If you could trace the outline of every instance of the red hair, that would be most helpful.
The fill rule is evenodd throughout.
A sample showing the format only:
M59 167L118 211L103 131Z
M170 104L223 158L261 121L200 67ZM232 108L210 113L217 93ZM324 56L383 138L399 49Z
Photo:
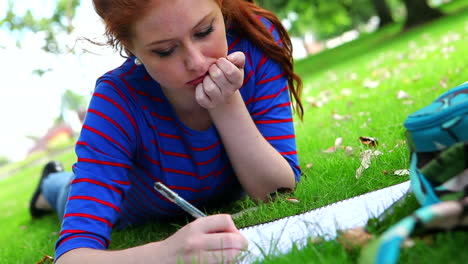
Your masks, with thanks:
M273 13L258 6L251 0L215 0L221 8L227 26L234 23L240 31L271 58L278 63L286 73L288 81L290 94L295 102L294 109L302 121L303 113L303 107L301 102L302 82L300 77L294 73L294 67L292 53L293 48L289 35L277 17ZM107 38L107 44L119 51L123 57L134 56L127 47L132 37L132 27L134 22L139 18L145 15L142 11L149 9L150 0L93 0L94 6L97 13L104 21L105 25L105 35ZM271 22L279 34L283 46L278 45L269 31L258 17L263 17Z

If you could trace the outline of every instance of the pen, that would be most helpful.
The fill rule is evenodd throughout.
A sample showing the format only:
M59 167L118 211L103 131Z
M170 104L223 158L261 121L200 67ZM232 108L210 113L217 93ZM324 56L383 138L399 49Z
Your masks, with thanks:
M156 182L153 187L158 191L164 196L171 201L179 206L184 210L195 218L205 217L206 215L198 209L185 200L177 194L160 182Z

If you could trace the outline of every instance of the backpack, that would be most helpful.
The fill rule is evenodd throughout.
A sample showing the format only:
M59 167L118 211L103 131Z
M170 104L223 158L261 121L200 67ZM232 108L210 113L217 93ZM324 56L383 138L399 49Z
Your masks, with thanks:
M421 207L392 226L379 237L364 248L361 253L360 263L397 263L401 245L408 237L416 231L421 232L439 230L448 230L460 227L468 227L468 82L467 82L444 93L429 105L409 115L404 123L407 142L410 154L410 189L418 201Z

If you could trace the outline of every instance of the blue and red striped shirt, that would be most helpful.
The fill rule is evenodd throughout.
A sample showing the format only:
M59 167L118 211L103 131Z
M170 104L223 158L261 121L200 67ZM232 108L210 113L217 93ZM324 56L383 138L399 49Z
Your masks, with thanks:
M76 145L77 161L74 166L75 178L72 182L67 207L64 215L61 233L56 245L56 259L68 251L80 247L106 249L110 243L111 230L155 219L162 219L183 214L182 210L153 189L154 182L160 181L196 206L200 206L230 190L242 190L214 125L206 131L191 130L178 119L158 83L150 77L143 66L134 63L134 58L129 58L118 68L103 75L98 80L80 136ZM246 56L244 83L240 92L256 126L265 138L290 164L298 181L300 176L290 98L287 79L281 67L247 39L240 36L233 30L227 30L229 52L242 51ZM261 18L280 45L280 38L270 22Z

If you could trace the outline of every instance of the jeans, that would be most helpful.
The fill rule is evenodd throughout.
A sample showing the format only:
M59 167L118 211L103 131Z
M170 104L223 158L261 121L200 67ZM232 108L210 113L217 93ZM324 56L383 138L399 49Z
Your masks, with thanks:
M74 172L62 172L50 173L43 181L41 187L41 192L42 194L56 212L60 220L62 220L64 213L66 204L68 199L71 182L74 178Z

